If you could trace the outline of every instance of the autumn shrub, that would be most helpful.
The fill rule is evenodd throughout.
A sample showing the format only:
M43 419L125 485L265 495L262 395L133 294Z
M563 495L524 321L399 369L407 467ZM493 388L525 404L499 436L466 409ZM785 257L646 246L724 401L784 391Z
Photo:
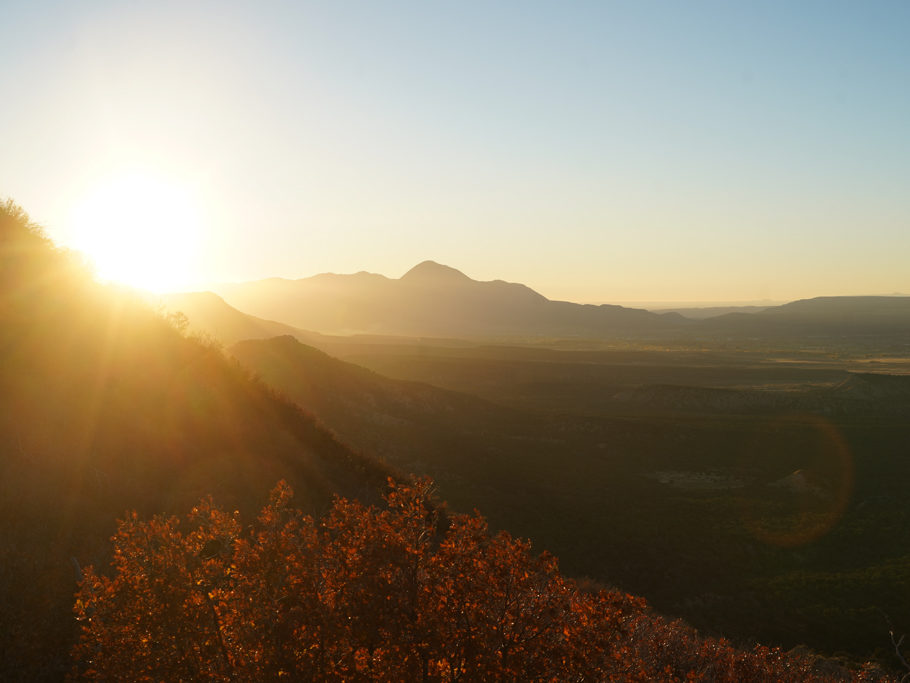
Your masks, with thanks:
M390 482L383 509L340 498L318 522L290 506L291 488L280 482L254 525L242 526L238 513L228 514L206 499L183 520L157 517L145 522L132 513L119 523L109 576L86 568L74 607L82 630L74 652L73 677L113 680L231 680L394 681L819 680L841 677L813 671L812 662L765 648L740 652L724 641L700 638L691 628L654 616L640 599L615 591L585 592L559 573L555 557L532 554L529 543L503 533L491 534L480 515L443 517L430 500L431 482L422 480L402 485Z

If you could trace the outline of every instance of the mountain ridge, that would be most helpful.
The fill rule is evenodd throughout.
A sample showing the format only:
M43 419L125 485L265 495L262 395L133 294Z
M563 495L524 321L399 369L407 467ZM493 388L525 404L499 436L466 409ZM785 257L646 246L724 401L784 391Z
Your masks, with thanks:
M722 307L698 309L694 315L678 309L652 311L615 304L585 304L549 299L526 285L501 280L479 281L450 266L425 259L397 279L363 271L353 274L324 273L296 280L272 279L218 285L213 289L231 306L253 316L283 323L297 329L335 335L371 335L518 342L560 339L635 340L690 344L719 339L741 342L758 339L792 340L807 336L833 343L906 342L910 331L910 296L822 296L762 307Z
M474 280L457 269L431 261L422 261L397 279L367 273L350 275L322 274L298 280L267 280L220 285L213 289L231 305L254 316L281 321L295 327L336 334L383 334L437 337L488 337L619 336L652 332L685 326L690 322L677 314L661 314L609 304L597 306L550 300L526 285L499 280L487 281Z
M403 281L439 281L462 282L472 279L461 271L452 267L435 262L431 260L425 260L410 269L403 275L399 279Z

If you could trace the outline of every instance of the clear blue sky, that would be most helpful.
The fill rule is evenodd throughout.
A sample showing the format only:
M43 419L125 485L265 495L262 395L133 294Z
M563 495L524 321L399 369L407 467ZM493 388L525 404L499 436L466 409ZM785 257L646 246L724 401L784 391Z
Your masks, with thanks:
M187 187L201 213L192 266L187 288L213 281L365 270L397 277L421 260L432 259L457 267L474 278L522 281L552 298L592 301L781 300L827 294L910 292L910 2L429 2L5 2L0 50L0 195L13 197L60 242L78 244L72 216L83 197L129 168ZM132 229L126 209L121 230Z

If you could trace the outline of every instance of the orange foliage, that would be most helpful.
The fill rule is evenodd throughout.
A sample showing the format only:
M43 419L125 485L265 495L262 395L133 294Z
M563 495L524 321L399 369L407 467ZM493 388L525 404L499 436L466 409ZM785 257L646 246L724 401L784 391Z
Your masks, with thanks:
M720 640L704 639L678 622L669 623L651 614L641 600L616 592L585 593L559 574L555 558L546 554L533 557L528 543L505 534L490 535L483 519L477 515L443 518L430 502L431 482L422 479L405 486L391 482L384 510L339 498L320 522L290 507L291 490L282 481L254 525L247 527L206 500L181 523L175 518L142 521L134 514L122 521L115 536L111 578L86 569L74 606L82 631L74 653L74 677L119 680L318 680L407 681L792 680L826 680L835 676L815 673L811 662L762 647L745 653Z

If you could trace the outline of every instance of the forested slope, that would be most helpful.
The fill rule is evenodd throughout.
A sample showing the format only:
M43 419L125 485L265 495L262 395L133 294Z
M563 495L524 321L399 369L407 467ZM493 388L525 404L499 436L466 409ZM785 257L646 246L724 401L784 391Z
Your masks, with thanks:
M13 203L0 204L0 427L0 602L4 608L0 627L0 678L30 680L59 677L65 668L74 625L70 610L79 565L105 561L116 518L131 508L146 514L182 510L210 492L231 508L257 510L279 478L294 483L300 506L314 512L322 510L336 493L374 500L390 471L345 447L321 424L224 357L222 351L188 337L128 293L97 285L75 256L55 248Z

